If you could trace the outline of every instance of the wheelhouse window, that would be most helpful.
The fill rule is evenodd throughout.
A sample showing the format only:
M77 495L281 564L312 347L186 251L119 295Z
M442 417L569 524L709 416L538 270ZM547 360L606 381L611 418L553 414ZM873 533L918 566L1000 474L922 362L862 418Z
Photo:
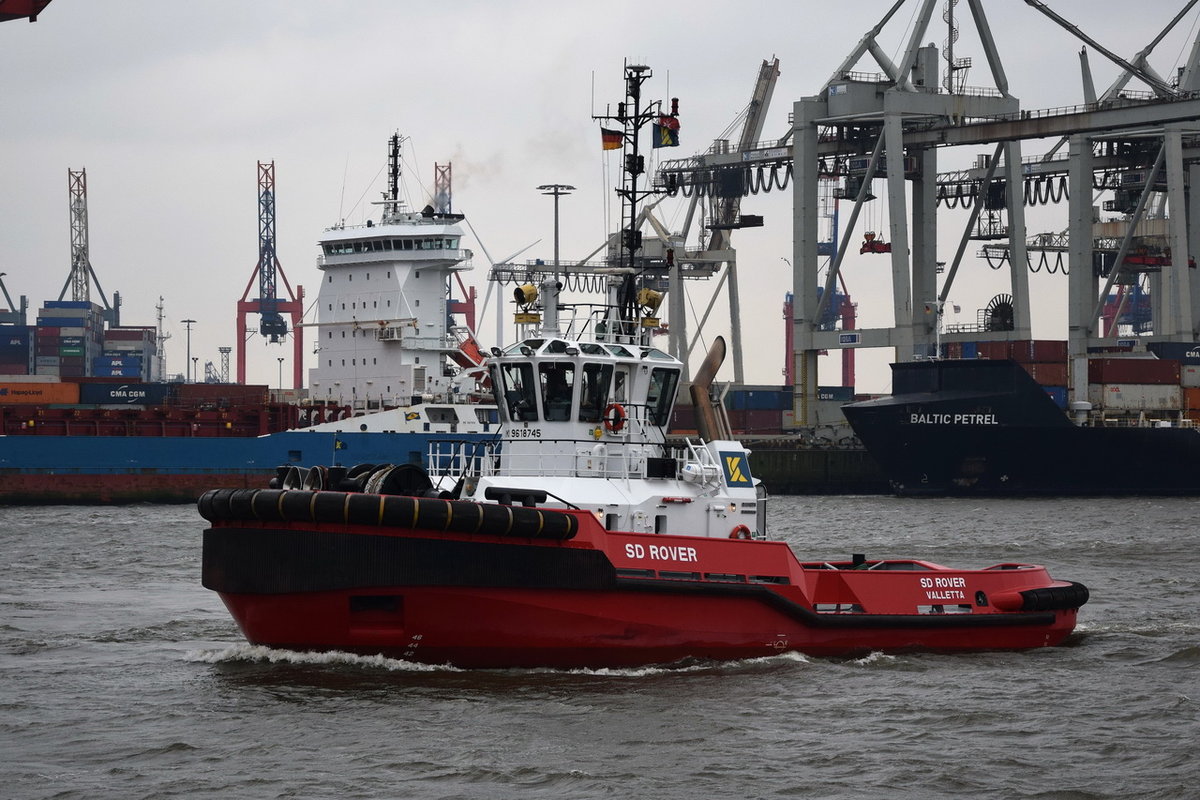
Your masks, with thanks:
M503 391L504 407L511 421L534 421L538 420L536 394L532 365L527 363L518 364L500 364L498 370Z
M539 365L539 374L542 392L544 413L546 421L568 421L571 417L571 407L575 376L575 363L565 363L543 363Z
M680 371L673 369L656 368L651 371L649 391L647 395L647 412L650 423L657 426L666 426L669 422L671 409L674 401Z
M578 420L585 422L599 422L603 415L603 411L606 405L613 371L613 365L588 363L583 365L581 380L580 403Z

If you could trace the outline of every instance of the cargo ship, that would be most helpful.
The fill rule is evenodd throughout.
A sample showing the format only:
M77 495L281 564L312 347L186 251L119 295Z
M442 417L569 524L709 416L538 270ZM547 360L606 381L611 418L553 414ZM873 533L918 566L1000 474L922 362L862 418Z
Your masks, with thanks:
M499 418L483 379L483 355L468 326L456 327L451 316L462 311L448 295L451 275L470 268L471 252L460 247L462 217L444 208L409 209L397 198L397 167L379 219L359 226L336 225L323 233L317 265L322 277L315 324L318 364L310 370L308 396L301 402L284 402L266 387L224 383L174 383L160 380L154 327L109 327L98 304L63 299L44 303L34 325L0 324L0 504L58 503L193 502L208 488L256 486L276 475L280 467L319 460L424 464L431 441L448 436L463 440L493 437ZM398 166L398 137L393 137L393 160Z
M893 395L845 405L842 412L883 471L895 493L903 495L1046 496L1085 495L1200 495L1200 374L1200 346L1184 343L1152 343L1140 352L1124 346L1091 355L1077 385L1087 386L1087 399L1068 402L1070 379L1065 342L1021 341L980 343L976 358L944 358L892 364Z

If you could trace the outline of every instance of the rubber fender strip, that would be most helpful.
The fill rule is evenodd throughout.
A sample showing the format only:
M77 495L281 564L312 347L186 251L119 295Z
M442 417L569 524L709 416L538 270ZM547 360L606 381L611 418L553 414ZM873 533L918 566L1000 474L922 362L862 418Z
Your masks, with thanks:
M316 513L315 508L318 495L318 492L313 492L310 498L309 505L309 521L316 521Z
M446 531L450 529L451 522L453 518L454 509L453 504L447 500L445 501L447 511L445 524L442 531Z
M845 614L831 615L819 614L783 596L766 586L710 583L695 581L683 581L616 577L617 588L682 594L739 595L760 600L809 626L821 628L901 628L905 627L928 628L1032 626L1052 624L1057 616L1052 612L1028 613L931 615L919 614L893 615L867 614Z
M349 506L351 497L351 493L346 493L343 500L342 513L343 519L341 520L345 523L349 523Z
M386 497L385 495L380 495L379 499L377 515L377 525L383 526L385 501Z

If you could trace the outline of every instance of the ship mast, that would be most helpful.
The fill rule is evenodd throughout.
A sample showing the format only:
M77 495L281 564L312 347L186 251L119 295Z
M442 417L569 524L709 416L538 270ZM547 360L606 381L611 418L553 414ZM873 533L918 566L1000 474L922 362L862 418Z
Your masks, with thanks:
M594 116L596 120L621 122L624 152L621 186L616 190L622 199L622 226L618 258L615 266L622 277L617 292L615 308L610 309L607 323L610 331L631 341L637 338L639 311L638 295L643 281L644 268L638 254L642 247L642 237L638 215L639 202L658 191L653 188L643 188L639 179L645 173L645 160L640 151L640 131L648 123L661 116L661 101L654 101L642 106L642 86L653 74L648 66L625 64L626 100L617 104L617 114ZM677 116L677 100L672 99L671 118Z

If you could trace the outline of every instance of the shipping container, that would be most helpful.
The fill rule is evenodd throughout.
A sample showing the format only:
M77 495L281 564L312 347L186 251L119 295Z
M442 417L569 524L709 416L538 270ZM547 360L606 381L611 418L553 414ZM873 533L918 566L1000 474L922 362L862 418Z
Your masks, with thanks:
M979 357L979 343L975 342L963 342L962 345L961 357L964 359L975 359Z
M60 360L58 356L38 356L35 360L35 366L41 367L44 366L57 366L60 364Z
M60 336L68 337L72 336L85 337L92 331L84 327L72 327L64 326L59 329Z
M107 342L125 341L152 342L156 340L156 329L151 327L144 327L140 328L110 328L104 332L104 340Z
M92 376L101 377L144 378L142 367L129 366L131 367L93 367Z
M56 338L61 335L61 329L56 326L51 326L45 327L39 326L35 328L35 335L40 339L44 337L51 338Z
M0 347L7 346L29 346L32 337L31 330L28 326L0 326Z
M1090 384L1169 384L1177 386L1180 384L1180 362L1171 360L1162 360L1155 358L1121 358L1090 358L1088 364L1088 380Z
M119 357L101 356L93 358L92 362L95 367L125 368L132 367L141 367L143 364L143 360L140 356L128 355Z
M1200 387L1187 387L1183 389L1183 400L1185 409L1191 411L1200 411Z
M8 383L20 382L27 383L55 383L59 382L59 378L55 376L38 375L33 374L26 376L15 376L6 378L3 382Z
M85 347L86 337L78 336L60 336L59 340L60 346L69 347Z
M73 317L37 317L37 326L42 327L68 327L83 330L87 327L87 320L83 318Z
M1011 359L1011 343L1006 341L977 341L978 355L981 358L995 360Z
M1011 358L1021 363L1066 363L1068 356L1068 348L1066 340L1018 340L1011 342Z
M1044 386L1064 386L1068 384L1068 367L1065 361L1057 363L1023 363L1022 365L1035 381Z
M81 357L85 355L85 351L83 347L77 346L60 346L59 351L60 357Z
M1183 342L1150 342L1146 344L1147 350L1155 354L1158 358L1166 360L1176 360L1186 365L1200 365L1200 344Z
M963 356L963 342L946 342L942 344L942 350L941 357L947 359L961 359Z
M1155 384L1090 384L1088 399L1095 408L1111 411L1176 411L1181 408L1182 398L1182 389L1177 385Z
M79 383L79 395L81 403L94 404L113 404L159 406L167 403L169 384L130 382L120 383Z
M1185 387L1200 387L1200 365L1181 364L1181 385Z
M0 383L0 405L39 404L73 404L79 402L79 392L77 384L56 382L21 382L5 381Z
M21 376L28 375L29 371L29 367L27 363L18 364L12 363L0 363L0 380L7 380L12 376Z
M64 365L60 367L60 375L65 378L72 377L84 377L86 373L83 366L72 366Z
M245 405L261 405L269 402L269 388L265 385L186 383L179 384L178 399L183 404L212 404L228 406Z
M1044 386L1042 387L1060 409L1066 410L1068 401L1068 390L1066 386Z
M68 367L84 367L86 363L85 358L81 355L60 355L59 362L61 366Z
M45 301L42 308L49 309L78 309L90 311L97 313L101 312L101 307L89 301L71 301L60 300L56 301Z
M854 387L832 386L827 387L818 387L817 392L817 401L830 401L842 403L847 403L852 402L854 395ZM791 407L790 401L787 407Z

